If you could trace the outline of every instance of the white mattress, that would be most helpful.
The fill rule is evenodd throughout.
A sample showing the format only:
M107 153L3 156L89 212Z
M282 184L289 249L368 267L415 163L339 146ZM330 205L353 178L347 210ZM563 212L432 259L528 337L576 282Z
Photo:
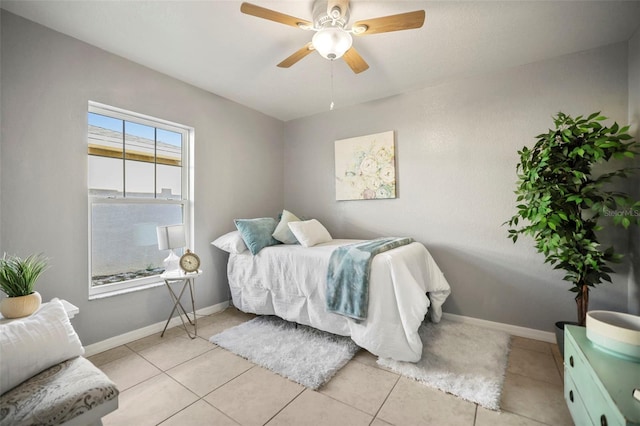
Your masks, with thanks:
M379 254L373 260L371 266L368 316L366 320L359 322L337 314L325 312L326 277L329 259L333 250L339 246L358 242L362 240L335 240L309 248L298 245L279 245L263 248L255 257L248 251L238 254L230 254L228 265L228 278L234 305L242 311L266 315L276 315L284 319L340 335L349 336L360 346L379 356L404 361L419 361L422 351L422 342L416 333L428 310L433 322L439 322L442 312L441 306L450 293L450 286L424 245L416 242Z

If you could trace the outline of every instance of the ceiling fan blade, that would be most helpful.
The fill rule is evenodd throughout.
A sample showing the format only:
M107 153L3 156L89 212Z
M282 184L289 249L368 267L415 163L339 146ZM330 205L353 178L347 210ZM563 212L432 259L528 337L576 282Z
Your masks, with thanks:
M310 28L314 26L311 22L275 11L252 4L244 2L241 5L241 12L246 14L265 19L291 26L298 28L302 28L306 27Z
M347 50L343 56L344 60L354 73L358 74L368 69L369 66L356 50L356 49L352 47L348 50Z
M425 18L425 10L419 10L411 12L383 17L369 19L355 22L353 25L353 35L367 35L381 33L419 28L423 25Z
M290 67L305 57L309 54L314 51L311 41L302 48L297 51L276 66L283 68L288 68Z
M344 17L348 9L349 5L349 0L327 0L327 15L334 19L338 19ZM334 15L334 8L338 7L339 14Z

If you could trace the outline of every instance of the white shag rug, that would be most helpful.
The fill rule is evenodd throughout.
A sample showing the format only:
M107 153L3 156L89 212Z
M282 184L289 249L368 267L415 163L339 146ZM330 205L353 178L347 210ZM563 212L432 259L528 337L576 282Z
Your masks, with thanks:
M360 348L348 337L338 336L309 327L294 324L272 316L261 316L211 337L210 341L234 353L295 382L315 390L328 381L351 359Z
M422 359L416 363L401 362L390 359L377 359L379 364L407 377L493 410L499 410L501 395L510 347L510 335L503 332L443 319L439 324L427 323L421 325L419 331L423 345Z
M421 360L416 363L402 362L389 359L378 359L379 364L409 378L493 410L498 410L510 348L510 335L503 332L443 319L439 324L426 322L421 325L419 333L423 342L423 352ZM261 316L211 337L210 341L236 354L298 383L315 390L325 383L352 358L359 348L350 338L335 335L304 326L294 324L272 316Z

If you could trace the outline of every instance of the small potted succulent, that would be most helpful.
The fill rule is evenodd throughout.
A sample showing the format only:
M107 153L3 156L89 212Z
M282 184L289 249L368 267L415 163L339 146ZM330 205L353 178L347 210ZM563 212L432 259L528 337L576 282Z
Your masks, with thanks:
M48 268L48 259L42 255L31 255L24 259L17 256L12 256L5 254L0 260L0 289L8 296L0 301L0 312L4 318L18 318L30 315L40 307L41 301L41 295L36 291L34 291L34 286L38 278Z

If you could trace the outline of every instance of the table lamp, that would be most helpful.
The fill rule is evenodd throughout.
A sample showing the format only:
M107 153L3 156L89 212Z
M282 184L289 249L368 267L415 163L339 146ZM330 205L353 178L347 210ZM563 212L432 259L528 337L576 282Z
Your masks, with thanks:
M165 272L171 272L179 269L179 261L180 257L175 254L174 249L178 248L182 248L186 246L186 241L185 236L184 225L181 224L177 225L157 226L157 232L158 246L159 250L170 250L169 256L163 261L165 269Z

